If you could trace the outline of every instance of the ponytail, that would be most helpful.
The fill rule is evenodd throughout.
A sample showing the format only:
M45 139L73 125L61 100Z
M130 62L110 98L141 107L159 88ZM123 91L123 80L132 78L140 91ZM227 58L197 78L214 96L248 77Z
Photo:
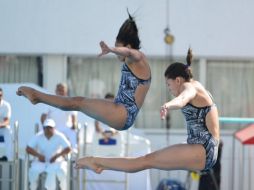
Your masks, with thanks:
M192 56L192 51L189 47L187 55L186 60L187 63L185 64L178 62L172 63L174 64L169 65L164 74L164 76L168 79L176 79L176 77L183 77L186 81L190 81L193 77L192 72L190 67L192 62L193 54Z
M186 63L187 67L190 67L192 62L193 55L192 54L192 49L190 48L189 47L186 59L186 61L187 65Z

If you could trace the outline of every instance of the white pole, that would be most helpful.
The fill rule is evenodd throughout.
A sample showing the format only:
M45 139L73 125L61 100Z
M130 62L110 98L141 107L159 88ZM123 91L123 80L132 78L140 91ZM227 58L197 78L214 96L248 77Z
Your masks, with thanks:
M19 140L18 139L18 121L15 121L14 126L14 158L13 177L14 182L13 185L14 185L13 189L15 190L19 190L19 159L18 144Z
M29 157L28 153L25 153L25 157L24 172L24 190L28 190L28 177L29 163Z
M129 137L130 137L129 133L130 133L128 129L127 132L126 137L125 152L125 157L128 157L129 155L129 141L130 141ZM127 174L125 171L125 190L128 190L129 188L128 184L129 178L128 172Z
M84 125L84 139L83 146L84 146L83 148L82 155L86 155L87 147L86 148L87 144L87 129L88 125L86 122ZM86 190L86 170L82 170L83 175L82 178L83 186L83 190Z

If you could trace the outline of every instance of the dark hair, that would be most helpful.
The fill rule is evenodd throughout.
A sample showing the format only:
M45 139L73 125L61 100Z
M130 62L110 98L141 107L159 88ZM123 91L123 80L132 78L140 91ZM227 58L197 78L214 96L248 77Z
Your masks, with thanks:
M184 64L179 62L172 63L174 64L169 65L164 74L165 77L169 79L176 79L176 77L183 77L186 81L190 81L193 77L190 67L192 62L192 51L189 47L187 56L186 58L186 62L188 63Z
M133 18L127 10L129 17L122 25L120 29L116 38L116 41L120 43L123 43L124 46L131 45L132 48L135 49L140 49L140 40L138 34L138 30L135 22Z
M107 93L104 98L107 99L114 99L115 98L113 94L111 93Z
M0 90L2 93L3 90L0 86Z

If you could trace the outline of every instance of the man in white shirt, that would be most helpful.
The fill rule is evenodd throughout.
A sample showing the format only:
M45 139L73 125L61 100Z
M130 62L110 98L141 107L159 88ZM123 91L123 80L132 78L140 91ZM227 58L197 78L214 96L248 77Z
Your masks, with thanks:
M0 155L0 160L12 160L13 158L12 152L13 148L12 139L12 132L10 126L11 111L11 107L9 103L3 99L3 90L4 89L0 88L0 143L4 143L5 151L5 155Z
M56 129L64 134L70 142L71 143L72 151L77 151L77 134L76 130L77 124L77 112L75 111L65 111L58 109L54 107L49 106L45 113L42 114L41 118L42 124L46 118L50 118L54 120L56 124ZM55 91L56 95L63 96L68 96L68 88L66 84L64 83L57 83Z
M29 170L29 174L30 190L36 190L38 185L37 183L40 173L45 172L47 173L47 175L45 183L45 187L49 190L56 190L56 178L60 183L61 190L67 190L67 183L66 179L67 173L67 163L64 158L71 150L70 143L63 134L55 130L55 124L54 120L50 119L45 119L43 126L43 130L35 135L29 142L26 149L27 153L31 154L37 159L33 161Z

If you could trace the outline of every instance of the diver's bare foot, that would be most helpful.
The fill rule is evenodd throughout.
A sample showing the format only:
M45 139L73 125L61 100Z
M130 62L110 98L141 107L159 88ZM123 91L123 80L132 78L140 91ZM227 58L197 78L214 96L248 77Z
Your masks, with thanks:
M36 90L32 88L24 86L20 86L22 87L19 87L16 93L17 95L26 97L26 98L30 100L32 104L36 104L40 101L39 100L37 96Z
M82 157L84 158L79 158L76 162L76 164L75 168L78 169L85 169L87 168L93 170L95 173L100 174L103 170L99 165L94 162L94 157Z

